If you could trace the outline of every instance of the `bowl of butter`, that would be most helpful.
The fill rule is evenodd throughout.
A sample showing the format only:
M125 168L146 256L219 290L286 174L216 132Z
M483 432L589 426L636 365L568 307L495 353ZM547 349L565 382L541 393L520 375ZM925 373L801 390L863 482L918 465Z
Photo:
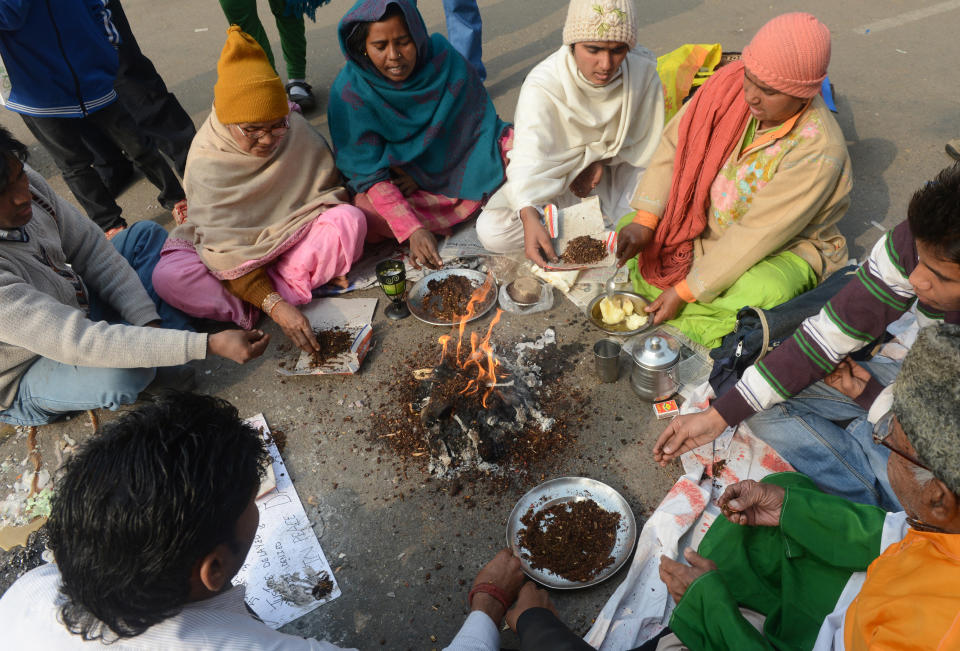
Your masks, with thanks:
M646 330L652 323L652 319L643 309L649 304L643 297L635 293L622 291L616 291L609 298L604 292L597 296L590 302L587 312L591 322L606 333L622 336L631 336Z

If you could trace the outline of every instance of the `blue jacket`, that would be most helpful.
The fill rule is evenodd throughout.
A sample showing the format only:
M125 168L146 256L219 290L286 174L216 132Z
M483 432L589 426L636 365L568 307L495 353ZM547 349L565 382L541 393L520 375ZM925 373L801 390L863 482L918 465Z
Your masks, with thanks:
M120 40L103 0L0 0L0 54L11 82L11 93L5 105L13 111L37 117L82 117L112 103L117 99L114 84L118 68L117 44Z

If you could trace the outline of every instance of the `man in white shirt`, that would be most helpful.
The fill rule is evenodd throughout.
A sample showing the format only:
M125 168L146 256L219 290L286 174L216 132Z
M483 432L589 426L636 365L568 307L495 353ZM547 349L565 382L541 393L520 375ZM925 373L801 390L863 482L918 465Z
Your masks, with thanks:
M111 649L337 649L332 644L278 633L252 617L244 605L244 587L230 585L251 545L260 519L255 499L267 453L256 430L243 422L231 404L213 397L180 393L128 413L108 426L65 463L47 526L56 562L42 566L21 577L0 599L0 622L6 648L87 648L109 643Z
M244 587L230 583L247 556L260 520L255 500L267 454L257 431L242 421L233 405L215 397L178 392L121 416L67 461L58 484L47 528L56 561L31 570L15 582L0 599L0 626L4 649L81 649L105 646L118 651L153 649L178 650L300 650L329 651L341 648L326 642L276 632L251 615L244 602ZM470 615L448 649L452 651L496 651L499 647L499 627L504 618L514 622L525 608L543 604L545 593L536 598L532 592L507 614L526 580L517 559L504 549L479 572L470 593Z

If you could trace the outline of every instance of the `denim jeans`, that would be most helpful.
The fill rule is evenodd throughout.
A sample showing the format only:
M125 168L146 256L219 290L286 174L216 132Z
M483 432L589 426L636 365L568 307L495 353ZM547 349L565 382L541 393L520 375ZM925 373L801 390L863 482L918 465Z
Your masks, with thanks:
M156 368L106 368L75 366L41 357L31 365L21 379L17 394L12 405L0 413L0 421L16 425L43 425L54 421L71 412L100 408L115 410L124 404L132 404L156 376ZM149 280L166 237L164 229L156 223L147 221L138 223L116 235L111 242L131 265L141 278ZM163 327L189 329L189 319L182 313L160 301L149 284L148 292L157 304ZM97 320L120 321L119 316L95 294L90 294L90 319Z
M483 82L486 78L486 70L482 60L482 22L476 0L443 0L443 4L449 41L456 50L474 67Z
M753 416L746 421L753 433L770 445L798 471L808 475L824 491L861 503L876 505L891 511L903 510L890 486L886 470L889 451L872 440L872 425L867 419L867 412L847 397L820 381L791 399ZM883 385L890 385L899 371L900 363L885 360L862 363ZM846 428L836 423L847 422Z

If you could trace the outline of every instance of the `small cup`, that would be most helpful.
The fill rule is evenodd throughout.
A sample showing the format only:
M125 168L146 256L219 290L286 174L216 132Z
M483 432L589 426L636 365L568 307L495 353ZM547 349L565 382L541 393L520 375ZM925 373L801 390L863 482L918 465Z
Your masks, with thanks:
M614 340L610 339L601 339L594 344L594 354L596 373L601 382L606 383L611 383L617 381L619 377L619 357L621 349L621 344Z

